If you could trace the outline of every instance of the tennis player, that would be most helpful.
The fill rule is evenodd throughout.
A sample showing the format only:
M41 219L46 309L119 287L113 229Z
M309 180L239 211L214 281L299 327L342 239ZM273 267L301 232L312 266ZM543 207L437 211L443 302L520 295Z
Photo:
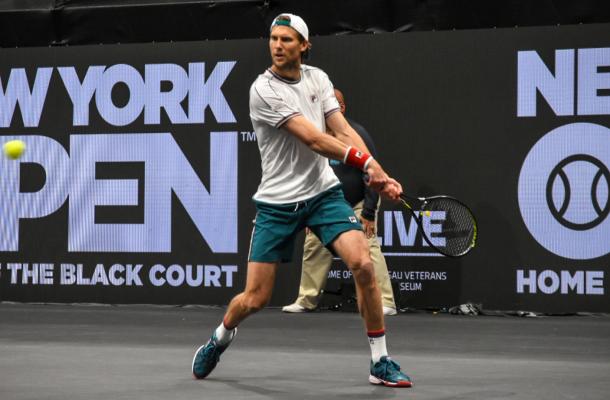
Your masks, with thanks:
M257 138L262 164L262 180L253 198L257 211L251 242L245 290L232 299L222 321L207 343L196 351L192 364L192 372L197 379L205 378L215 367L220 357L234 338L240 322L266 305L271 296L279 263L291 261L296 235L307 226L316 234L322 243L339 256L352 271L355 282L359 309L368 335L372 355L369 380L373 384L400 387L411 387L411 379L400 370L400 366L388 356L380 291L377 286L367 241L361 226L352 209L344 198L339 182L328 162L328 157L360 169L368 174L370 186L386 198L398 200L403 188L397 181L389 177L377 161L371 157L364 142L349 125L341 112L328 76L320 69L302 64L303 55L311 49L308 28L302 18L292 14L281 14L273 20L270 30L269 46L272 62L271 67L258 77L250 88L250 115ZM331 130L334 136L324 133Z
M345 199L349 203L362 226L369 245L370 255L374 267L376 280L382 296L382 307L384 315L397 315L395 301L386 261L377 238L377 213L380 201L379 194L367 186L363 179L363 172L355 168L346 165L336 160L331 160L330 165L334 172L341 182ZM326 284L329 270L333 261L333 254L325 247L311 230L306 229L301 268L301 277L297 299L293 303L283 307L281 311L289 313L301 313L311 311L317 308L322 291ZM349 124L365 142L372 156L376 156L375 146L371 136L363 126L346 117ZM344 95L339 89L334 88L334 94L340 106L341 113L346 116L346 105Z

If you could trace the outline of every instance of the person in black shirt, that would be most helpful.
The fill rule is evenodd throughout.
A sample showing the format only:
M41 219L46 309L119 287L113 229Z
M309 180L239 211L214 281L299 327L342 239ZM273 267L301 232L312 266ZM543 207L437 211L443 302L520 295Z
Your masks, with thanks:
M365 184L363 178L363 172L355 168L331 159L330 164L341 183L345 198L353 208L356 215L359 219L369 243L370 253L374 266L376 279L382 296L383 311L385 315L396 315L397 313L386 262L376 236L377 226L377 212L380 200L379 194ZM282 308L283 312L294 313L310 311L317 307L321 291L325 286L329 269L332 263L333 257L331 253L310 230L307 229L302 264L302 269L299 293L295 302ZM346 117L347 121L362 138L374 158L378 157L372 140L365 128L356 122ZM335 94L344 115L346 109L344 97L341 91L335 88Z

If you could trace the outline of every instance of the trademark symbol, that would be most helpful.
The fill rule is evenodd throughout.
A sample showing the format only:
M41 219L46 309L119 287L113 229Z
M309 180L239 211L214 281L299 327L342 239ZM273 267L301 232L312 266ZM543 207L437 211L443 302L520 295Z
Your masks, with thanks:
M254 142L257 140L256 136L256 132L252 131L240 131L242 142Z

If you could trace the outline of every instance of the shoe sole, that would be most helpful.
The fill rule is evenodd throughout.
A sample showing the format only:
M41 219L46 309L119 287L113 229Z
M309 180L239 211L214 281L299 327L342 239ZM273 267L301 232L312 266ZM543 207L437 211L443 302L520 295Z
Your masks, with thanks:
M378 385L383 385L389 387L406 387L408 388L413 386L411 381L407 381L391 382L380 379L372 375L369 375L369 381L371 384Z

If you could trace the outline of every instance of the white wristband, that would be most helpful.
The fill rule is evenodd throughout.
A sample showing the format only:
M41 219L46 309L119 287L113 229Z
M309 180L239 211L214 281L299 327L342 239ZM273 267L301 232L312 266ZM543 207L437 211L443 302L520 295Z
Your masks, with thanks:
M344 165L346 162L351 149L352 149L352 146L348 146L345 152L343 160L342 161Z

